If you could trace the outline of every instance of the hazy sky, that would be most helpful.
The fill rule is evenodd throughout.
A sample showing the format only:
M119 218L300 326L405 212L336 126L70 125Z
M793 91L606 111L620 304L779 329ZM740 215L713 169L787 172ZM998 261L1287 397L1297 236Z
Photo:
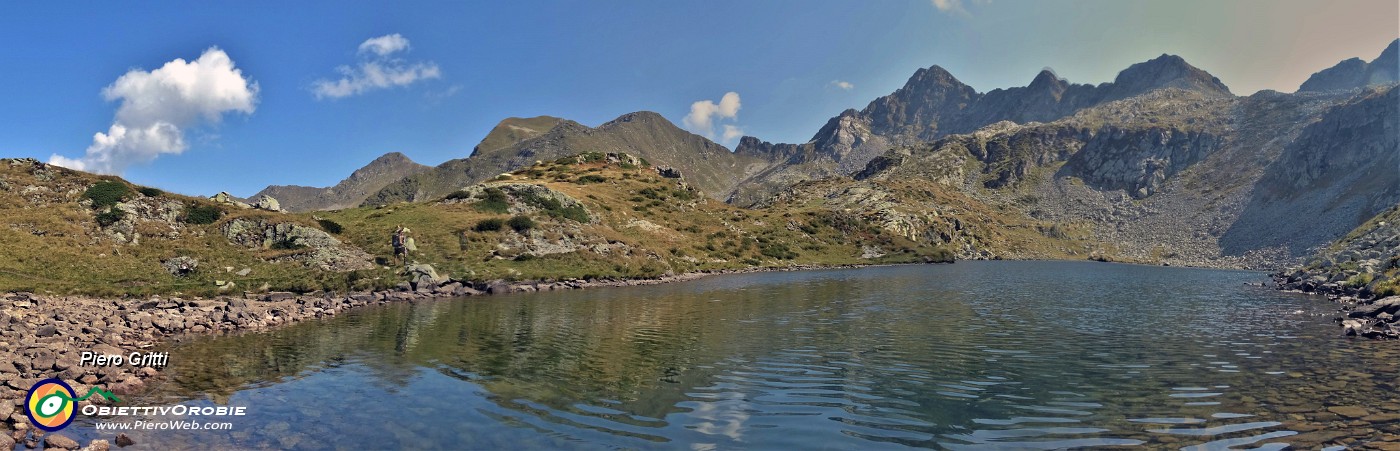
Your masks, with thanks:
M269 184L331 185L380 154L398 150L427 165L465 156L495 123L507 116L555 115L594 126L628 112L648 109L732 147L741 133L776 142L805 142L830 116L896 90L918 68L938 64L980 91L1027 84L1044 66L1075 83L1104 83L1128 65L1170 52L1217 76L1238 95L1268 89L1291 92L1312 73L1354 56L1369 61L1400 34L1400 1L1020 1L998 0L637 2L506 2L484 5L437 2L273 2L208 5L183 2L89 3L78 6L11 2L0 5L0 83L0 157L30 157L124 175L135 182L191 194L210 194L223 190L246 196Z

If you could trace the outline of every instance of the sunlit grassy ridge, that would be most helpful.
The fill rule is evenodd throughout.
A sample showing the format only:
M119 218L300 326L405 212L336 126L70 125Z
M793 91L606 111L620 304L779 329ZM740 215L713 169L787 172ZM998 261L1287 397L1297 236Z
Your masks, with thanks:
M592 278L648 278L691 271L817 265L945 261L951 253L885 232L857 213L814 207L740 209L710 199L678 179L662 177L645 164L608 162L596 154L536 165L474 188L435 201L302 214L269 212L213 203L209 200L143 189L120 179L73 171L30 160L0 160L0 254L0 291L27 291L115 296L172 293L195 295L270 290L363 290L388 288L403 280L393 262L390 235L398 225L409 227L419 249L412 259L433 265L455 279L475 281ZM235 244L224 234L225 225L242 218L326 231L341 242L368 251L377 262L371 269L337 272L314 267L298 259L310 251L293 243L269 242L260 247ZM199 266L187 276L173 276L162 263L181 256L197 258ZM499 230L478 230L479 222L501 220ZM116 199L95 201L88 191L98 185L97 195ZM98 218L103 214L121 216L102 225ZM482 192L510 192L503 200Z

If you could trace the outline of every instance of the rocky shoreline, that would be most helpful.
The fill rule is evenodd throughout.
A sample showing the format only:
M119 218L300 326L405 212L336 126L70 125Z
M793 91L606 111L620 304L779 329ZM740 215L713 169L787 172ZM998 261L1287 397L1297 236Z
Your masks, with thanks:
M1279 289L1321 295L1341 305L1342 316L1336 319L1343 329L1344 335L1380 339L1400 339L1400 205L1378 215L1339 240L1333 246L1321 250L1303 266L1272 275Z
M648 279L628 279L624 278L477 282L440 278L429 265L408 265L409 280L387 291L340 293L313 292L304 294L273 292L209 298L153 297L145 299L106 299L81 296L56 296L14 291L0 296L6 306L0 310L0 398L0 450L13 449L17 443L35 449L42 441L47 449L78 449L79 443L59 433L45 433L31 426L24 410L23 401L32 384L47 378L58 378L70 384L77 394L86 393L92 386L101 387L119 396L138 393L148 384L162 377L160 370L153 367L79 365L82 352L123 356L155 349L164 340L187 334L220 334L263 330L307 320L334 316L364 306L459 297L594 288L651 285L699 279L710 275L762 272L854 268L878 265L802 265L693 272ZM84 450L104 450L110 446L107 440L93 440ZM107 403L98 396L78 403L78 407ZM112 438L118 444L131 443L124 434Z
M1280 290L1323 296L1339 305L1341 315L1333 320L1341 326L1343 335L1375 339L1400 339L1400 296L1378 297L1359 288L1329 282L1319 284L1317 280L1306 271L1298 271L1290 274L1278 273L1272 276L1277 286Z

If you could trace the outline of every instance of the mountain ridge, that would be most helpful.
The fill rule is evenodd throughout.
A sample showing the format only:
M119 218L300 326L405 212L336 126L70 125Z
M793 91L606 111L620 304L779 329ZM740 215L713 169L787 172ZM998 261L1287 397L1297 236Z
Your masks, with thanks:
M673 168L684 174L687 180L712 197L721 198L743 177L768 163L760 158L736 154L706 138L681 129L659 114L648 111L638 111L621 115L596 127L589 127L567 119L560 119L546 132L533 135L487 152L475 152L465 158L450 160L424 173L411 175L388 184L365 200L365 204L383 204L405 201L428 200L443 196L462 188L533 164L537 161L550 161L587 152L624 153L640 157L655 165Z
M1385 48L1382 53L1370 62L1366 62L1358 58L1350 58L1330 67L1313 74L1299 86L1298 92L1316 92L1338 90L1349 90L1371 85L1389 83L1400 81L1400 39L1395 39Z
M735 153L784 160L787 167L772 167L743 182L743 187L729 194L728 200L741 205L752 204L792 183L815 178L849 175L859 171L872 159L892 147L932 141L951 134L969 133L987 125L1008 120L1019 123L1053 121L1088 107L1168 88L1198 91L1208 96L1233 97L1228 87L1207 72L1191 65L1179 56L1164 54L1151 60L1134 64L1119 72L1113 81L1096 85L1072 84L1043 69L1026 87L1015 87L980 93L937 65L917 70L902 87L869 103L864 110L848 109L830 120L805 144L769 143L753 137L742 137Z
M323 188L293 185L270 185L251 197L257 199L265 195L277 199L281 207L289 211L298 212L321 210L330 210L357 206L369 195L391 181L413 174L429 170L428 166L418 164L400 152L390 152L376 158L364 166L354 171L347 177L333 186Z

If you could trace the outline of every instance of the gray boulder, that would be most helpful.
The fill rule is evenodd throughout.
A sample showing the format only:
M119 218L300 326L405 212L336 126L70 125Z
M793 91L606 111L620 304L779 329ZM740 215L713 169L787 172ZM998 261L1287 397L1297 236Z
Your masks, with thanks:
M273 197L266 195L261 195L258 200L252 207L269 211L275 211L280 212L282 210L278 201Z
M173 275L180 277L186 276L194 272L197 268L199 263L197 259L187 256L178 256L166 260L162 262L162 266Z

